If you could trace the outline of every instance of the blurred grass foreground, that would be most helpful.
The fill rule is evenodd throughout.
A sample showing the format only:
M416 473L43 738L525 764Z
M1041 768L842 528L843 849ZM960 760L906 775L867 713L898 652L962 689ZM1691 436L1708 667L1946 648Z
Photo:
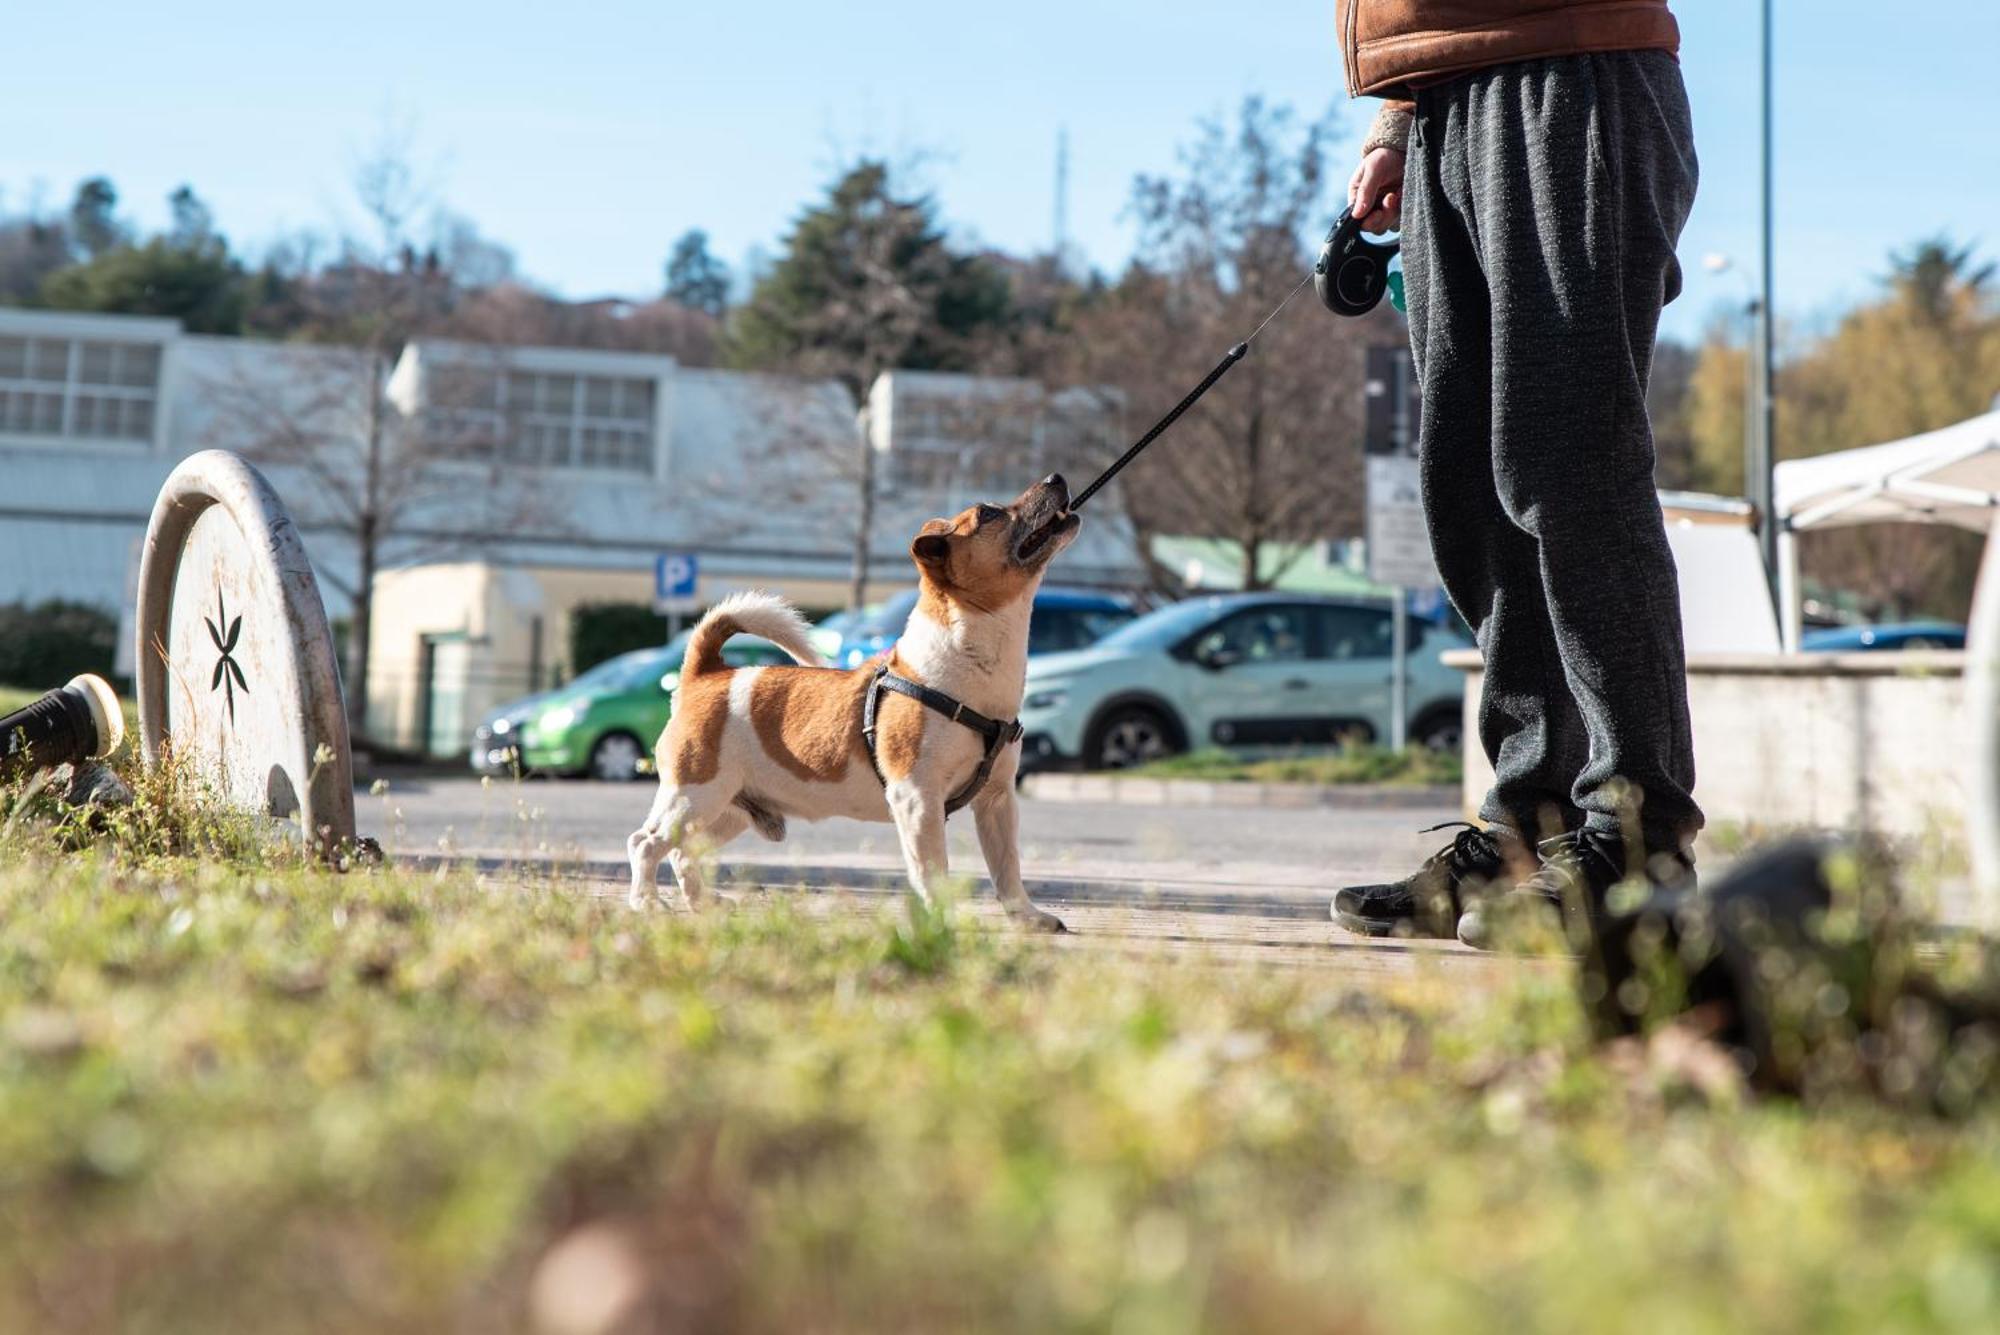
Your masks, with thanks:
M228 825L139 816L90 832L9 797L0 821L0 1330L768 1331L1993 1330L2000 1307L2000 1120L1991 1106L1950 1122L1869 1102L1761 1103L1699 1048L1593 1049L1563 967L1517 963L1482 975L1249 967L1183 954L1120 955L981 929L965 916L870 911L831 896L776 896L708 917L634 913L579 884L381 868L334 875Z

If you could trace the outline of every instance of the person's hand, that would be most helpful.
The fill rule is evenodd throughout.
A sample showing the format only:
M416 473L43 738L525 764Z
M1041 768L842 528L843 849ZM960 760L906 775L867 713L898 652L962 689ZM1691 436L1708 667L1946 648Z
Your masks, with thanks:
M1355 216L1361 219L1363 230L1370 233L1398 232L1400 226L1406 154L1393 148L1379 147L1366 154L1351 179L1348 192L1349 206Z

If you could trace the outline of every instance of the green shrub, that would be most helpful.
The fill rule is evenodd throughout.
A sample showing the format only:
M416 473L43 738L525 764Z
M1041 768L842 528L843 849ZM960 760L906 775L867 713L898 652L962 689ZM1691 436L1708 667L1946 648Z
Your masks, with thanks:
M108 677L113 673L118 627L117 617L93 605L56 599L33 605L18 603L0 605L0 683L14 684L37 692L57 687L79 673L89 672Z
M617 655L637 649L661 646L667 642L667 618L646 604L626 602L601 602L581 605L574 610L570 619L569 660L571 674L580 673Z

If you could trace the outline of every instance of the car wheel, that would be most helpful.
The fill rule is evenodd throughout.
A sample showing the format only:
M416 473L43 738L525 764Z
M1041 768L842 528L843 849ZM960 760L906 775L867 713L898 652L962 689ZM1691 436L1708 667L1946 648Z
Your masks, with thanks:
M1434 752L1455 754L1461 750L1463 743L1462 717L1455 711L1447 712L1441 711L1421 719L1413 731L1413 740L1419 747Z
M637 739L628 733L614 732L600 738L591 751L588 763L588 777L604 781L619 782L634 781L640 777L640 763L644 756L643 748Z
M1141 706L1129 706L1113 710L1097 724L1086 752L1090 767L1096 769L1125 769L1166 758L1179 750L1175 733L1167 719L1157 710Z

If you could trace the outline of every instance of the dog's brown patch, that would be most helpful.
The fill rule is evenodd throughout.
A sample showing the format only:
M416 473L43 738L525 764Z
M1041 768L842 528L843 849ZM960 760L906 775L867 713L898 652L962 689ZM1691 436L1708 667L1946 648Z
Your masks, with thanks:
M676 691L672 716L656 748L656 762L663 778L681 786L711 782L719 773L722 741L729 715L730 682L734 671L728 669L683 676Z
M785 771L803 781L838 783L845 779L848 765L857 758L867 764L862 731L864 696L870 675L869 671L844 672L816 668L776 666L762 669L750 692L750 719L765 752Z

